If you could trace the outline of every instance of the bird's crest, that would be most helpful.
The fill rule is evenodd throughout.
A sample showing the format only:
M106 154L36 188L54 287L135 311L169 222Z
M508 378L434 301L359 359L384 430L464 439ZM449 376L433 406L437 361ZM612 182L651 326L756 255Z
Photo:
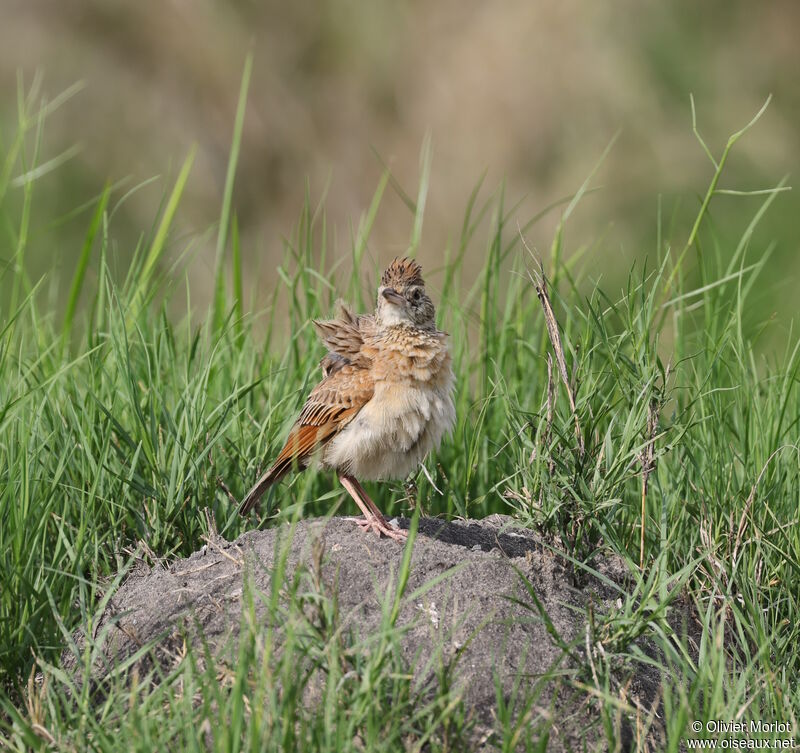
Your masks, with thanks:
M396 257L394 260L384 272L381 278L381 285L402 287L414 285L424 285L424 281L422 277L422 268L420 264L414 260L407 258L400 259Z

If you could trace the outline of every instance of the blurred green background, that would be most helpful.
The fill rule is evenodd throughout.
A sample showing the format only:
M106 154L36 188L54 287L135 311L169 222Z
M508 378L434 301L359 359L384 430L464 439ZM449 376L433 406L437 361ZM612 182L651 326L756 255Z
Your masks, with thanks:
M139 236L153 226L159 205L192 144L199 149L170 248L174 259L194 238L188 270L193 305L206 306L213 293L215 239L240 80L247 52L253 50L254 63L234 198L241 234L246 280L271 291L277 264L308 190L313 204L324 197L334 253L347 256L357 219L368 206L385 162L409 194L416 192L421 144L429 131L434 156L420 257L429 268L437 266L446 246L458 236L469 195L485 171L484 196L505 182L506 207L516 204L520 223L579 187L617 131L621 135L592 183L603 188L585 199L568 229L567 248L590 247L583 260L587 274L614 294L634 260L656 257L657 211L661 201L665 244L682 245L713 170L692 133L689 93L694 93L700 131L717 157L728 135L747 123L771 92L773 101L759 125L741 141L723 178L723 188L762 189L798 172L800 99L800 5L790 0L742 1L491 3L467 1L369 3L346 0L325 3L85 0L81 2L4 0L0 28L0 125L4 149L16 125L18 79L28 87L39 70L44 94L51 99L80 80L86 86L47 121L40 163L67 153L69 159L37 182L26 263L31 280L55 266L66 288L91 214L73 212L100 192L105 182L128 178L127 188L158 175L123 204L113 219L114 263L122 275ZM755 236L747 260L755 261L773 240L777 245L754 300L760 320L776 319L766 339L779 345L796 311L797 236L800 196L796 191L778 196ZM378 267L406 249L413 218L397 193L388 191L369 242L369 255ZM722 196L714 199L712 214L722 253L728 253L761 199ZM559 215L554 211L527 233L528 243L546 256ZM13 233L5 228L0 255L5 262L13 257ZM23 199L19 190L6 197L6 218ZM483 259L466 259L465 272L481 267Z

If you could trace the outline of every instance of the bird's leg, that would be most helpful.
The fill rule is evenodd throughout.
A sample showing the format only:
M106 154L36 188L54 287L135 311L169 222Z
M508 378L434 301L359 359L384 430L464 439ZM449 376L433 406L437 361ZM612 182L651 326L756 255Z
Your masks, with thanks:
M363 489L354 477L340 473L339 478L340 482L354 500L364 514L364 519L354 519L365 531L373 527L373 521L378 527L382 523L386 526L386 522L381 513L376 516L374 511L375 507L368 495L364 491L364 497L360 493ZM379 527L374 530L380 534Z
M355 477L351 477L352 484L361 498L374 516L379 519L385 521L383 514L374 502L360 483Z
M361 529L365 531L373 530L379 536L383 534L396 540L403 540L407 538L406 530L391 528L378 508L358 481L352 476L345 474L339 474L339 480L362 511L365 517L356 521Z

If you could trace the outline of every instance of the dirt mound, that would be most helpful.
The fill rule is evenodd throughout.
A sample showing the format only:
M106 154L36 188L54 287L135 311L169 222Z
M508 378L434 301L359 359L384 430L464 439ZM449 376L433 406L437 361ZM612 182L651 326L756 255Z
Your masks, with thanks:
M413 550L410 572L396 624L404 626L401 646L410 671L425 666L435 651L453 664L455 681L463 693L464 702L480 722L475 726L480 736L492 728L496 710L496 679L510 699L516 679L532 685L547 675L545 692L539 697L535 713L556 715L548 750L582 748L581 742L603 740L599 717L593 710L592 696L578 685L592 685L592 660L587 655L587 615L590 603L596 621L617 609L619 594L613 583L625 588L627 570L619 558L607 557L597 567L603 578L585 575L576 587L570 566L530 531L514 527L513 519L495 515L480 522L456 523L423 518ZM109 602L100 625L114 623L103 646L103 660L96 664L96 679L152 641L157 648L137 661L174 661L175 649L186 637L193 641L201 631L212 652L231 650L240 626L243 594L251 582L254 590L269 594L277 553L286 551L286 579L303 567L319 569L319 581L336 590L340 612L362 636L379 626L386 593L393 594L405 549L397 542L361 533L350 520L338 519L301 521L290 538L289 527L249 532L233 542L214 540L190 557L163 568L143 568L131 573ZM638 664L619 667L618 688L627 685L626 700L648 711L656 700L660 676ZM624 716L618 721L621 740L629 744L633 734ZM413 596L415 589L440 578L422 595ZM655 655L653 647L640 639L637 646L650 655ZM265 617L264 601L256 600L256 612Z

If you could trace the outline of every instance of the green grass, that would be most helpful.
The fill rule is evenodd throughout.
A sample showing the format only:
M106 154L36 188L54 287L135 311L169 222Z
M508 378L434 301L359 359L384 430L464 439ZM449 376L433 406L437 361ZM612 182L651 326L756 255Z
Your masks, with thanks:
M438 690L414 685L398 650L397 605L409 572L406 558L377 636L358 636L342 629L335 594L327 593L310 568L290 576L278 562L272 595L251 593L285 621L284 648L245 611L238 660L225 665L197 646L161 681L116 679L99 699L58 667L58 654L75 627L94 621L140 541L161 559L187 555L200 547L214 525L230 540L253 524L239 518L225 488L239 499L276 451L316 375L322 351L308 320L328 314L339 295L368 308L374 288L363 289L364 267L379 275L367 241L386 187L396 185L386 172L352 240L350 257L332 259L324 208L307 201L286 247L274 290L259 291L255 310L243 303L242 255L233 205L233 179L247 85L245 73L217 242L215 294L211 311L169 317L166 302L183 284L179 270L167 275L165 249L181 250L172 225L193 163L188 155L150 231L143 234L124 280L109 271L115 207L126 197L114 186L99 192L64 310L53 306L55 279L29 280L24 265L44 122L53 109L20 94L19 133L5 144L0 180L4 288L11 293L0 306L0 741L10 748L116 749L123 739L134 749L205 749L213 728L213 749L460 750L473 724L449 681L452 668L440 668ZM472 518L510 511L548 536L572 560L575 579L607 550L629 560L636 585L616 614L593 616L583 666L570 681L593 695L612 748L624 714L641 733L653 721L646 710L632 708L611 670L627 662L647 662L633 640L648 634L663 650L665 749L678 750L693 719L789 721L797 728L800 620L800 407L798 339L786 325L784 351L756 357L755 343L769 323L753 320L749 305L771 250L750 246L752 230L784 185L754 197L722 197L715 187L740 131L713 161L714 174L687 242L660 232L658 245L631 271L624 291L608 291L581 276L579 255L567 253L560 227L545 265L567 380L563 379L534 282L540 267L521 239L527 227L499 191L489 195L478 184L441 267L425 271L439 305L439 325L450 333L457 380L457 427L426 467L441 494L420 473L415 498L426 514ZM262 508L262 525L322 514L356 512L329 473L305 473L269 491ZM495 743L502 749L546 746L547 727L532 723L537 691L520 687L514 699L500 698ZM699 661L674 641L666 617L673 598L685 592L696 604L703 624ZM710 214L719 200L739 201L751 217L736 248L719 247ZM425 149L417 199L408 198L411 248L421 243L430 158ZM322 671L327 676L323 703L310 710L301 701L311 674ZM380 498L391 511L410 510L403 483L380 485ZM466 258L485 259L477 278L465 281ZM11 201L13 177L23 173L22 202ZM565 222L589 186L563 204ZM643 487L645 503L643 570L639 574ZM87 673L97 642L79 654ZM41 671L44 685L28 680Z

